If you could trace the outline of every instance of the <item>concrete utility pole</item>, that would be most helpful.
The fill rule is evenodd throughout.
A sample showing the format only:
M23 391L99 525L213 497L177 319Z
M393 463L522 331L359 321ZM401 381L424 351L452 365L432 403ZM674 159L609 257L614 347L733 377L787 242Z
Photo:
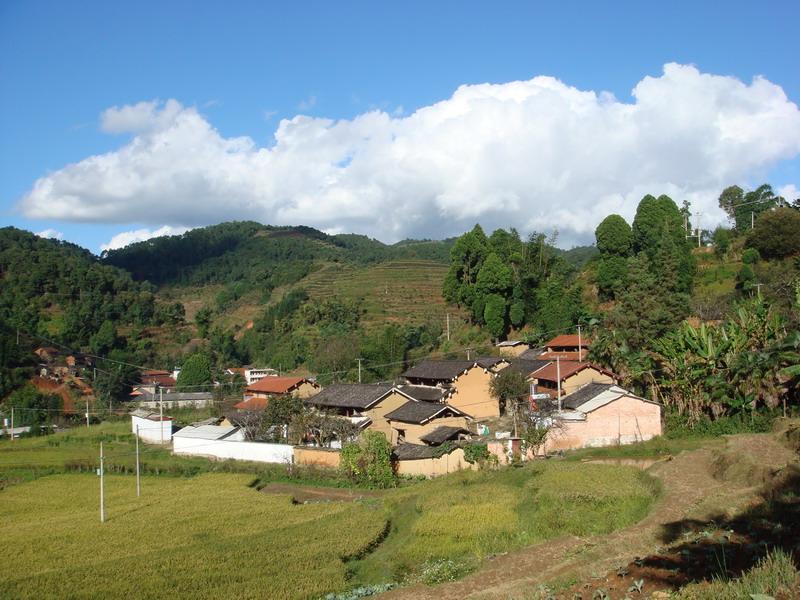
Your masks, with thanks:
M101 523L105 522L104 495L104 462L103 441L100 444L100 467L99 471L100 479L100 519Z
M136 428L136 485L137 497L140 497L140 465L139 442L139 426L137 423Z
M577 325L578 337L578 350L579 358L578 356L579 362L583 361L582 360L582 344L581 329L581 325Z
M163 447L164 442L163 435L163 388L159 387L160 403L159 402L160 414L160 418L159 422L160 426L160 443Z
M85 408L86 412L85 411L86 424L87 430L90 426L89 407L88 403L88 399L87 399L85 404Z
M698 248L702 247L701 246L701 237L700 218L703 214L700 212L695 213L695 214L697 218L696 229Z
M754 211L751 211L751 229L755 228L754 227Z
M13 443L15 434L14 429L14 408L12 405L11 410L11 440Z
M472 348L466 348L467 358L468 362L470 359L470 355Z
M361 384L362 382L362 358L357 358L358 364L358 383Z
M560 413L562 408L561 403L561 388L560 365L560 356L556 356L557 368L557 390L558 406L558 410Z

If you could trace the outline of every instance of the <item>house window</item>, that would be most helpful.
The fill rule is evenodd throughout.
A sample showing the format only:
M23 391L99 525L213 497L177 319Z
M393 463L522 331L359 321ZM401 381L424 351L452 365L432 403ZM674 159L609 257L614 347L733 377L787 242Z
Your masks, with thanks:
M404 429L396 429L397 433L397 442L398 444L404 442L406 433Z

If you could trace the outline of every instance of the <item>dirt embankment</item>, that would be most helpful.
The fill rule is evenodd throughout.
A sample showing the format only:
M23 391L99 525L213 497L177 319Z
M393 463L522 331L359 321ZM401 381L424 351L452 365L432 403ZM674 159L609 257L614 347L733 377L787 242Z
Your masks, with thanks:
M755 562L772 545L792 549L800 534L800 504L781 505L779 510L767 509L764 500L778 498L782 492L800 482L800 475L795 479L797 455L782 443L785 434L728 436L724 450L703 449L683 453L671 460L657 463L648 470L663 482L663 496L648 516L636 525L608 535L588 538L567 537L533 546L487 560L479 571L459 581L435 587L420 585L394 590L381 597L387 599L440 600L537 598L537 590L550 589L543 597L564 598L591 597L600 589L614 598L625 596L631 586L641 582L646 598L655 591L675 589L693 580L704 580L716 574L721 563L727 575L736 576Z

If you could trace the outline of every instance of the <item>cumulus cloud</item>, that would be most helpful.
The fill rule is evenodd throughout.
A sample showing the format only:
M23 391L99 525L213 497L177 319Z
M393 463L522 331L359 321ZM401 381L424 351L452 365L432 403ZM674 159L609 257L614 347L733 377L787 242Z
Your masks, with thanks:
M778 86L759 76L748 84L732 77L702 73L692 66L667 64L659 77L644 77L633 89L633 102L618 101L610 93L581 90L548 76L500 84L463 85L450 98L403 116L378 110L340 121L301 115L279 122L271 145L260 146L250 137L224 138L198 110L173 100L110 108L100 120L105 131L131 134L131 139L116 151L90 157L40 178L20 203L25 216L87 222L139 222L146 225L179 224L196 226L234 219L252 219L271 224L307 224L328 230L355 231L391 241L410 236L439 238L463 232L478 221L486 228L514 226L523 231L560 229L562 243L591 240L595 225L612 211L632 218L638 200L646 193L668 193L678 202L687 199L704 214L702 222L723 221L715 199L726 185L758 183L771 166L800 154L800 111Z
M782 197L790 203L796 200L800 199L800 190L793 184L789 184L778 188L777 195Z
M64 238L64 234L58 230L51 228L49 228L35 234L37 237L52 239L61 240Z
M187 227L177 226L177 227L166 225L156 229L150 229L144 228L130 231L122 232L116 235L107 243L100 246L101 251L111 250L121 248L136 242L140 242L154 237L176 235L180 235L191 229Z

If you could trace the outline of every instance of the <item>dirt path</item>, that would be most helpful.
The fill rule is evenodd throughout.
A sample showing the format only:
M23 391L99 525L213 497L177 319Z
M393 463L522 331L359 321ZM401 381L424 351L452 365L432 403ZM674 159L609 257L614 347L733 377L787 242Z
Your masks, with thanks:
M721 514L731 516L752 502L758 488L747 481L732 483L714 477L719 459L710 448L683 453L671 460L655 464L649 472L662 480L663 496L647 517L635 525L612 534L587 538L567 537L539 544L487 560L479 571L461 580L433 588L421 585L398 589L381 596L386 599L443 600L528 598L538 586L560 580L582 580L603 576L638 557L658 552L664 526L687 518L702 519ZM728 442L728 451L755 458L758 465L782 466L793 457L770 434L732 437Z

